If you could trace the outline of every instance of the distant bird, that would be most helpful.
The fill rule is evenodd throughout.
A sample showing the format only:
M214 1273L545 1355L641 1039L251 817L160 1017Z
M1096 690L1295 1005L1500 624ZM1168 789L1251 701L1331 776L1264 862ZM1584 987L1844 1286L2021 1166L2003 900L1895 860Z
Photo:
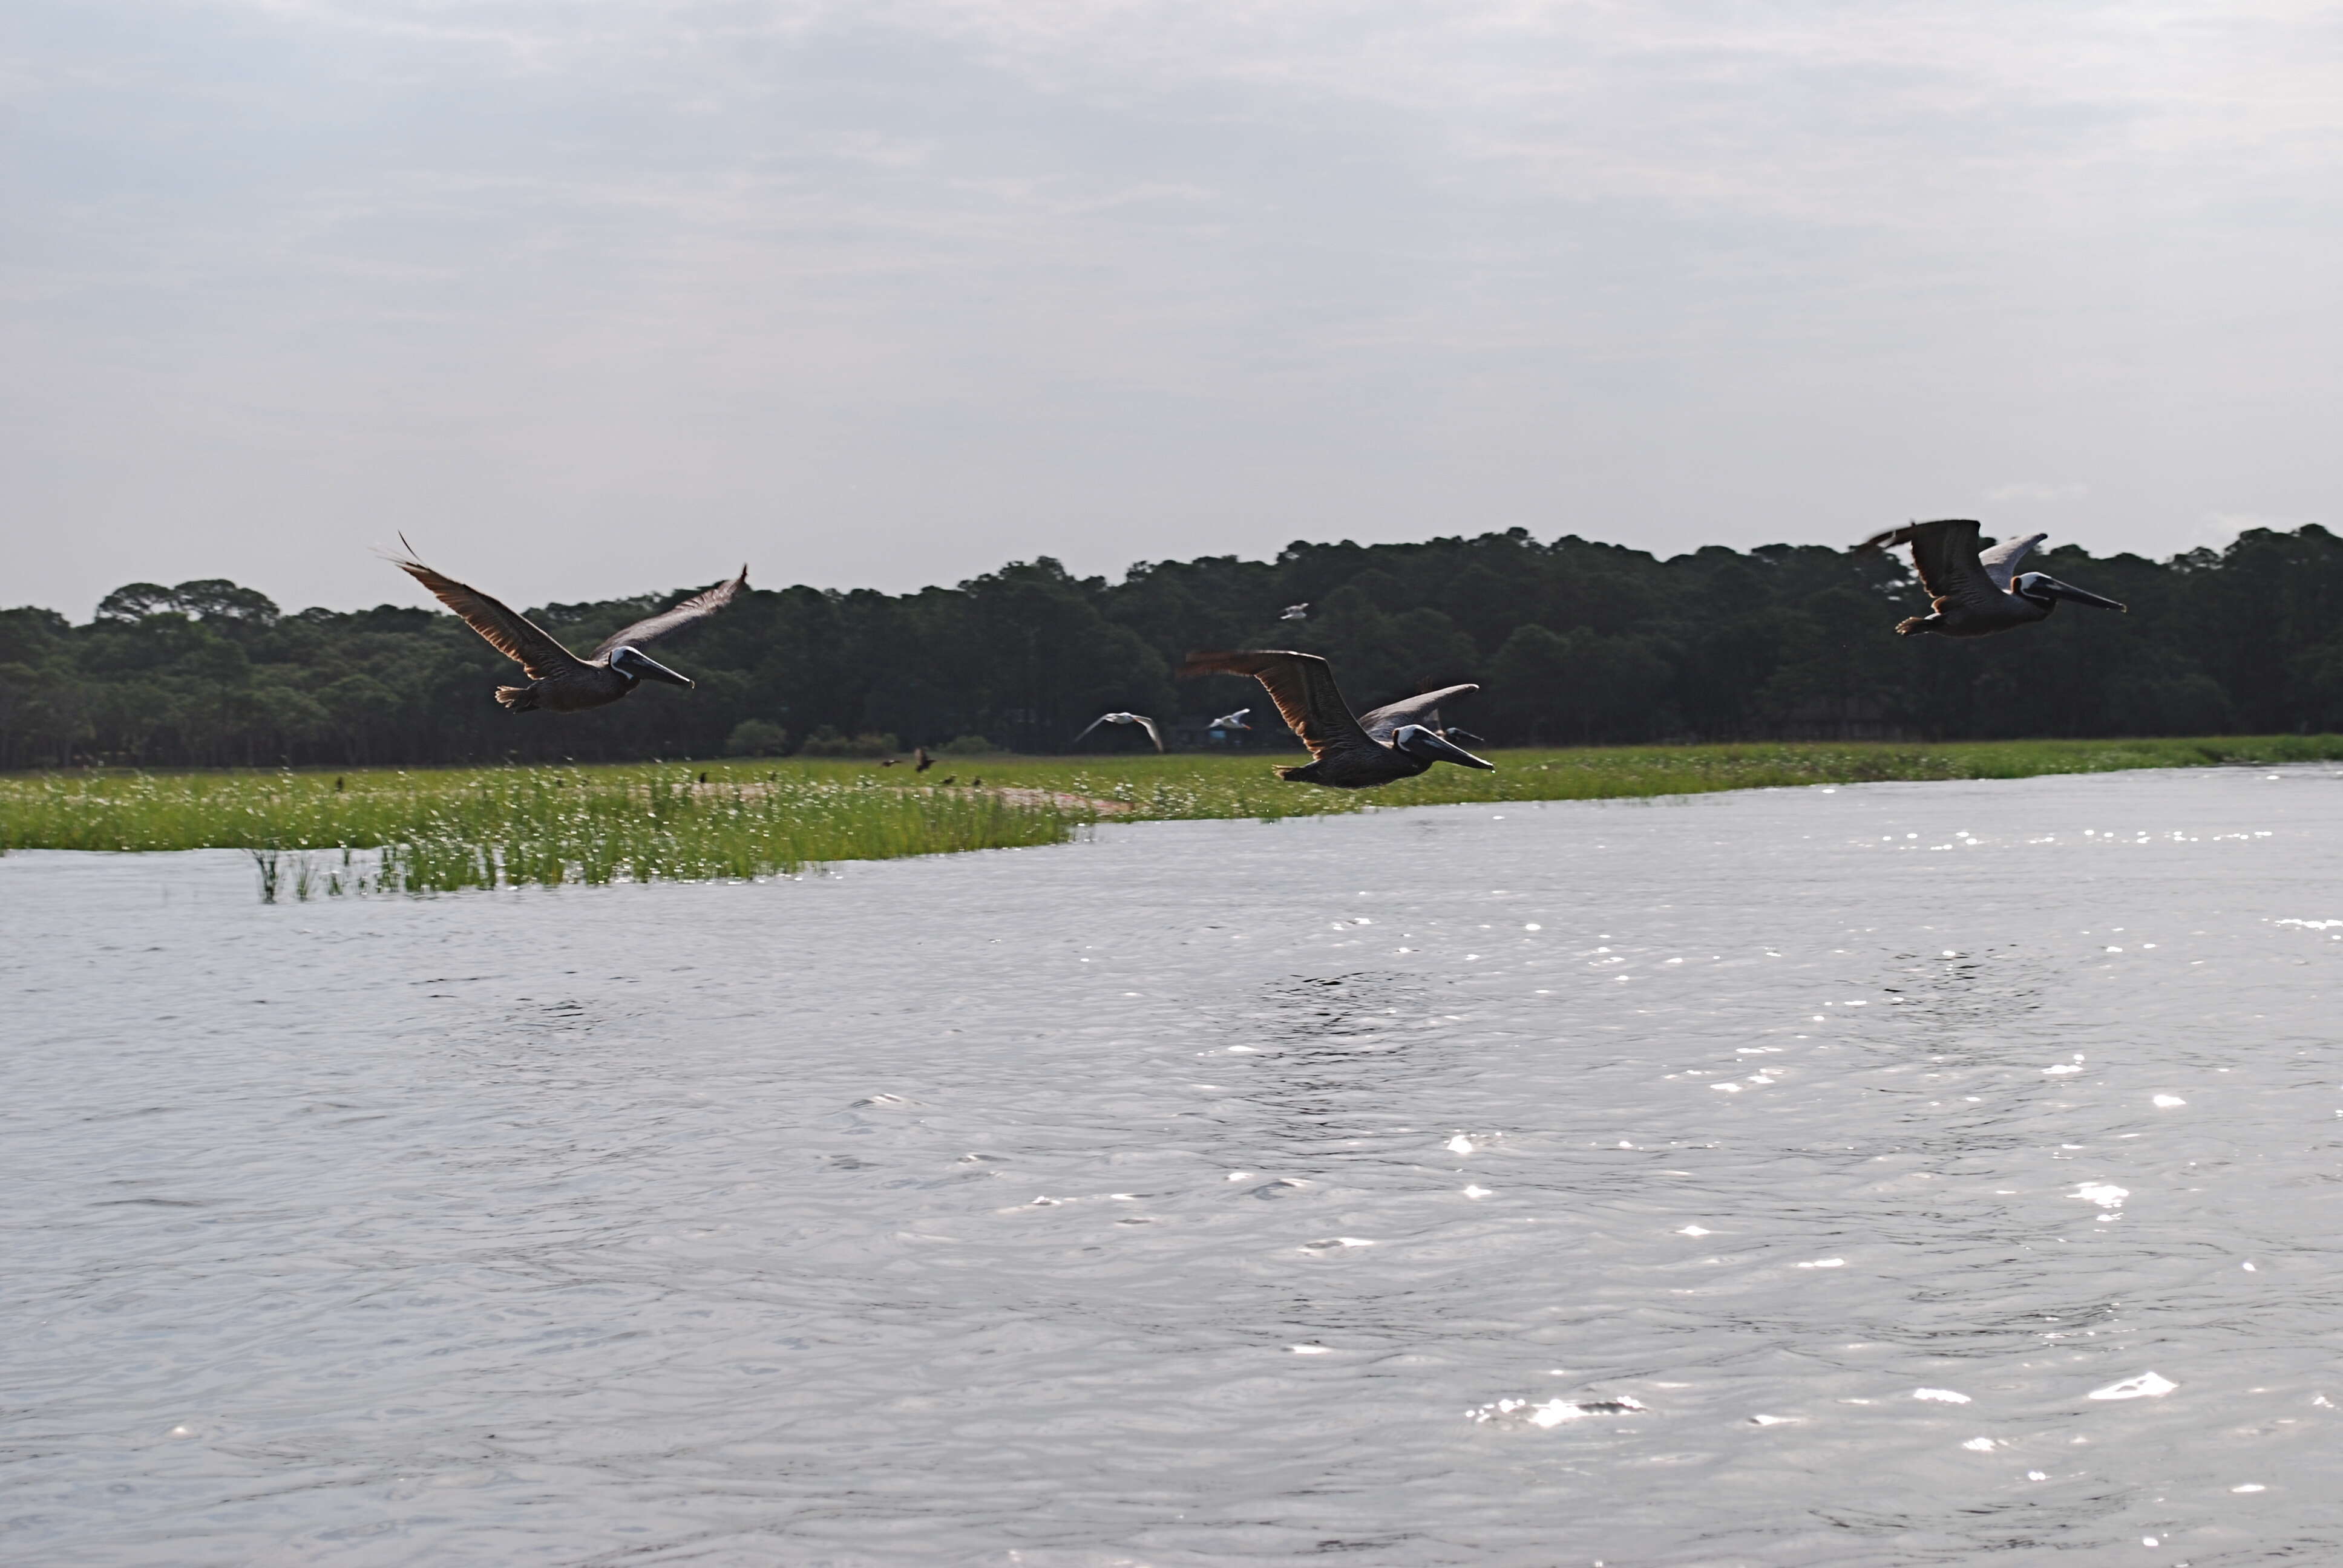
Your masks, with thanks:
M1208 729L1249 731L1252 727L1245 721L1252 709L1248 706L1211 720Z
M1164 752L1164 745L1157 724L1151 718L1129 712L1109 712L1095 719L1073 739L1076 744L1102 723L1121 726L1138 725L1143 729L1159 753Z
M899 764L900 759L890 757L880 760L879 766L882 768L890 768Z
M1437 760L1493 771L1494 765L1454 745L1433 727L1441 703L1479 689L1473 684L1446 687L1354 717L1341 694L1324 658L1283 649L1192 653L1178 674L1182 678L1214 673L1252 675L1266 689L1285 722L1313 754L1310 765L1276 768L1279 778L1341 789L1371 788L1425 772Z
M409 555L393 562L418 581L500 652L520 664L530 681L527 686L498 686L495 699L510 711L576 712L603 706L625 697L645 678L689 689L695 683L642 653L639 646L709 618L729 605L746 585L746 566L735 578L686 599L662 613L634 623L604 638L586 659L579 659L548 632L500 601L421 564L402 535Z
M1910 545L1918 577L1934 601L1931 615L1906 618L1895 628L1900 636L1930 633L1959 638L1989 635L2046 619L2062 598L2097 608L2126 611L2126 605L2068 585L2041 572L2016 573L2017 565L2047 535L2039 533L1980 552L1980 522L1973 519L1944 519L1913 524L1881 533L1855 547L1858 550Z
M914 773L923 773L934 766L934 759L922 745L915 749L914 759L916 765Z
M1461 727L1450 726L1437 730L1441 737L1453 744L1463 745L1487 744L1485 738Z
M1279 618L1283 621L1306 621L1312 602L1306 601L1299 603L1292 604L1284 608Z

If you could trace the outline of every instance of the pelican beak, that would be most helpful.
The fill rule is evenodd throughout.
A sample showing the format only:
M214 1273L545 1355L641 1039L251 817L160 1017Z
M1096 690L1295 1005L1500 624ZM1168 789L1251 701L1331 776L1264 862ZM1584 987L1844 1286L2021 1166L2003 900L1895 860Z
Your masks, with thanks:
M649 678L690 689L695 684L691 679L668 668L631 647L625 647L614 651L609 661L612 667L639 679Z
M1409 725L1394 737L1395 742L1411 754L1431 760L1443 760L1482 770L1496 770L1494 765L1467 751L1421 726Z
M2061 582L2046 575L2041 586L2056 597L2091 607L2127 612L2127 605Z

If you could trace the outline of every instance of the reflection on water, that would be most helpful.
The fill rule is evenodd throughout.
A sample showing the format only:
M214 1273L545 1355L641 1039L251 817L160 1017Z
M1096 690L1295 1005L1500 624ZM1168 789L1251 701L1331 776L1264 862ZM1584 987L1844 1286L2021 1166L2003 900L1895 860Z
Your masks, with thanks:
M0 979L9 997L0 1560L41 1563L775 1563L1753 1564L2341 1561L2334 1267L2343 1081L2331 994L2343 950L2343 778L2315 769L1847 788L1709 797L1678 807L1512 804L1286 822L1110 827L1093 845L865 866L808 879L256 907L240 855L0 859Z

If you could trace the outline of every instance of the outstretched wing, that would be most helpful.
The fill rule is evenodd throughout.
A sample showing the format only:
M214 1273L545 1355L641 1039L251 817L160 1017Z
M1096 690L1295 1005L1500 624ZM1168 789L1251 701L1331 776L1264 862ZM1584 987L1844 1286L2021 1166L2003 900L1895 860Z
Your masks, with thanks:
M1975 519L1944 519L1912 524L1877 535L1855 547L1860 549L1910 545L1916 570L1926 591L1940 606L1948 600L1989 613L2006 605L2005 590L1995 583L1979 558L1980 524Z
M439 573L414 558L393 560L500 652L521 665L530 680L546 679L586 666L548 632L499 600Z
M1999 589L2007 592L2023 558L2047 537L2046 533L2037 533L2019 539L2000 544L1979 555L1979 563Z
M1134 719L1144 729L1153 743L1155 749L1161 754L1165 749L1160 730L1154 719L1143 715L1133 715Z
M1387 744L1398 729L1412 724L1433 725L1443 702L1479 690L1477 684L1463 684L1443 688L1380 708L1360 717L1359 721L1370 738Z
M1252 676L1264 687L1286 724L1318 759L1343 752L1383 752L1353 715L1339 690L1327 661L1321 657L1285 649L1192 653L1177 675L1183 678L1214 672Z
M1069 744L1076 743L1107 721L1104 714L1093 720L1074 737Z
M593 651L592 658L599 660L619 647L642 645L713 616L729 605L746 585L746 564L734 578L689 598L665 611L621 628L604 639Z

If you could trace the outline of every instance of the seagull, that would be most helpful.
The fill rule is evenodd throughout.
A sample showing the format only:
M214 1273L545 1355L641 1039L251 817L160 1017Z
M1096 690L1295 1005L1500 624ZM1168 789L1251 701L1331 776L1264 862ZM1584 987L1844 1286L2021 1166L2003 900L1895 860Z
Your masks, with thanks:
M1308 601L1292 604L1284 608L1279 618L1283 621L1298 621L1306 620L1312 604Z
M1252 709L1248 706L1211 720L1207 729L1248 731L1252 728L1245 721Z
M746 565L735 578L609 635L582 660L542 628L499 600L423 565L402 535L407 556L393 562L420 583L493 647L523 667L528 685L497 687L496 700L510 711L578 712L618 701L646 678L689 689L694 682L642 653L639 646L706 619L729 606L746 586Z
M1129 712L1109 712L1095 719L1073 739L1076 744L1102 723L1121 726L1138 725L1143 729L1160 754L1164 751L1164 745L1157 724L1151 718Z
M1979 637L2044 620L2062 598L2097 608L2126 611L2126 605L2068 585L2041 572L2016 573L2017 564L2048 535L2038 533L1980 552L1980 522L1973 519L1944 519L1911 524L1874 536L1854 548L1860 551L1909 544L1919 578L1933 600L1933 613L1903 620L1895 629L1902 636L1928 633L1957 638Z
M1441 703L1479 689L1473 684L1446 687L1354 717L1341 694L1325 658L1286 649L1192 653L1178 675L1183 678L1215 673L1252 675L1266 689L1287 725L1313 753L1311 764L1275 769L1280 779L1342 789L1370 788L1426 772L1435 761L1447 761L1479 769L1494 770L1494 765L1454 745L1424 721L1436 719Z

